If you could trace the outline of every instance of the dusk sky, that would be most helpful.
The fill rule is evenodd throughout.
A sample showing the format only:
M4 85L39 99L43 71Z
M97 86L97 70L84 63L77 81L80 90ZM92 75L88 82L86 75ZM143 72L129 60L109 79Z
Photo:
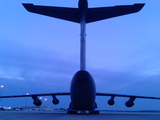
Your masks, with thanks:
M70 88L70 83L73 76L80 68L79 62L80 36L80 26L79 24L28 12L22 5L22 3L32 3L36 5L71 7L78 8L78 0L16 0L12 1L8 0L1 0L0 3L0 85L4 85L4 88L1 87L2 95L23 95L27 93L31 94L42 93L69 92ZM117 0L99 0L98 2L94 0L88 0L89 4L89 7L103 7L119 5L131 5L135 3L144 3L146 4L140 12L123 16L100 21L87 24L87 69L92 75L95 81L97 92L147 96L160 97L160 22L160 0L127 0L123 1ZM127 108L124 104L129 98L115 98L115 106L110 106L106 103L110 97L97 97L96 101L98 105L98 109L113 110L160 110L160 100L135 99L135 105L131 108ZM10 99L1 99L1 106L21 106L33 106L31 98L14 98ZM49 99L42 104L56 108L63 107L68 108L70 101L70 96L56 96L60 99L60 104L56 106L51 103L52 97L43 97L42 102L45 98Z

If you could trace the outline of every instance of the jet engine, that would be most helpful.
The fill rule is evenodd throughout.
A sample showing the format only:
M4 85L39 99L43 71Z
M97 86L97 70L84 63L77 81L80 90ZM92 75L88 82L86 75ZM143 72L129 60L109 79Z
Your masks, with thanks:
M128 107L130 107L134 106L134 103L132 101L128 101L124 104Z
M55 95L52 95L52 99L53 97L52 103L56 105L59 104L59 100L57 99Z
M56 105L59 104L59 100L58 99L54 99L53 98L52 103Z
M32 103L37 106L38 106L42 105L42 101L41 100L37 100Z
M38 97L34 95L32 96L31 96L34 101L33 104L37 106L38 106L42 105L42 101L38 99Z
M114 105L115 103L115 101L113 100L108 100L108 104L110 105Z
M115 103L114 99L115 97L116 96L111 96L111 97L108 101L109 106L110 105L114 105Z
M127 101L126 101L125 105L128 107L130 107L134 106L134 100L137 98L135 97L129 97L131 98Z

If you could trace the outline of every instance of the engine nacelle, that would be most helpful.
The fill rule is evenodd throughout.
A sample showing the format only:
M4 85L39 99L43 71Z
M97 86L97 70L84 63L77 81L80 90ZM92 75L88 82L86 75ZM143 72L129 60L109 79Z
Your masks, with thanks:
M52 99L53 97L52 103L56 105L59 104L59 100L57 99L55 95L52 95Z
M42 105L42 101L41 100L37 100L32 103L37 106L38 106Z
M34 95L32 96L31 96L34 101L33 104L37 106L38 106L42 105L42 101L38 99L39 98L35 95Z
M136 98L136 96L134 96L130 97L130 99L124 104L128 107L130 107L134 106L134 101Z
M108 101L109 106L110 105L114 105L115 103L114 99L115 97L116 96L111 96L111 97Z
M108 104L110 105L114 105L115 103L115 101L113 100L108 100Z
M124 104L128 107L130 107L134 106L134 103L130 101L128 101Z
M54 99L53 98L52 103L56 105L59 104L59 100L58 99Z

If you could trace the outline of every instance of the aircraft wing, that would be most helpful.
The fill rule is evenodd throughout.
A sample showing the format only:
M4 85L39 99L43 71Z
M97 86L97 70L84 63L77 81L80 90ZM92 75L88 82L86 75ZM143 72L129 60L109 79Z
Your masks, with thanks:
M126 101L125 105L128 107L132 107L134 104L134 100L137 98L150 99L155 99L160 100L160 97L152 97L144 96L130 95L117 94L103 93L96 93L97 96L110 96L112 97L108 100L108 104L110 105L114 105L115 101L114 103L114 98L117 97L128 97L129 99L130 100Z
M0 96L0 98L11 98L22 97L26 97L39 96L49 96L62 95L70 95L70 93L68 92L66 93L52 93L38 94L34 94L22 95L18 95L4 96Z
M57 18L66 20L78 23L80 23L80 19L79 10L78 8L73 8L63 7L59 7L43 6L30 4L26 3L28 4L23 3L24 8L25 7L27 11L35 13L44 15Z
M96 93L97 96L109 96L122 97L133 97L138 98L151 99L159 99L160 101L160 97L152 97L142 96L132 95L128 95L116 94L102 93Z
M115 101L114 103L114 98L117 97L128 97L129 99L130 100L126 101L125 105L128 107L132 107L134 105L134 101L136 98L151 99L155 99L160 100L160 97L151 97L145 96L129 95L118 94L102 93L96 93L96 96L110 96L112 97L108 100L108 104L110 105L114 105ZM0 98L10 98L25 97L32 97L33 101L34 100L33 104L37 106L40 106L42 103L41 99L40 101L38 97L39 96L52 96L53 100L52 103L56 105L57 103L58 105L59 101L56 97L58 95L70 95L70 93L68 92L64 93L52 93L40 94L36 94L20 95L4 96L0 96Z
M45 96L60 95L70 95L70 93L68 92L64 92L62 93L49 93L39 94L35 94L21 95L16 95L4 96L0 96L0 98L9 98L24 97L39 96ZM108 96L123 97L133 97L137 98L152 99L159 99L160 101L160 97L150 97L144 96L130 95L117 94L103 93L96 93L97 96Z
M115 17L124 15L133 13L137 12L141 10L145 4L136 4L132 5L125 5L110 7L105 7L93 8L89 8L87 12L88 12L87 14L87 18L86 22L88 23L97 21L101 20Z
M52 101L53 104L57 105L59 102L59 100L55 97L58 95L70 95L70 93L48 93L46 94L33 94L19 95L5 96L0 96L0 98L11 98L24 97L31 97L32 98L34 102L33 103L34 105L39 106L43 103L42 102L38 97L39 96L52 96L53 100Z

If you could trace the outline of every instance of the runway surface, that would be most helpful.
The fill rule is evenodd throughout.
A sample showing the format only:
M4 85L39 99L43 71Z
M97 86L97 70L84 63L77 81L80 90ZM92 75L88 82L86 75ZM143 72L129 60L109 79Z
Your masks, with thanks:
M146 112L148 113L142 112L138 112L134 113L128 112L102 112L102 113L98 115L80 114L75 115L63 113L57 112L33 112L15 111L0 111L0 120L160 120L160 112Z

